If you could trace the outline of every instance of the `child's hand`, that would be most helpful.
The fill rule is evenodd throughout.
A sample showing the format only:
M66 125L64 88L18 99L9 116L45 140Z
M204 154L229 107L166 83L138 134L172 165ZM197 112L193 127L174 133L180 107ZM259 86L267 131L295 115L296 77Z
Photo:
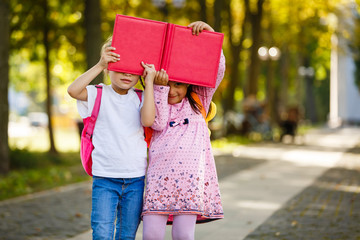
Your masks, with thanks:
M120 60L120 55L112 51L117 50L113 47L106 47L104 52L102 54L99 63L104 69L107 68L109 62L116 62Z
M156 72L155 81L154 79L154 84L159 85L167 86L168 85L168 81L169 79L168 75L164 69L160 69L162 70Z
M211 26L204 22L200 21L197 21L192 23L187 26L188 27L192 28L192 31L193 35L199 35L199 33L203 31L204 30L205 30L209 31L214 32L214 30Z
M145 82L146 86L147 84L151 84L155 81L154 80L156 74L156 70L154 64L149 64L142 62L141 63L144 68L143 77L145 78Z

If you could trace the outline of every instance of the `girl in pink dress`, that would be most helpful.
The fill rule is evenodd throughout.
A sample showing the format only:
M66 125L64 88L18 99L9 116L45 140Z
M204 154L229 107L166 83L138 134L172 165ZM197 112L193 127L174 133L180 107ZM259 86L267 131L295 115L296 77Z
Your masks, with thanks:
M223 212L218 181L214 159L212 152L208 128L196 102L190 94L194 91L198 96L204 108L208 112L213 94L223 79L225 68L225 58L222 52L221 56L215 88L200 87L182 83L168 81L168 76L164 70L157 72L154 89L156 112L155 123L151 126L154 130L149 151L149 163L146 178L146 189L142 215L143 219L143 239L147 240L151 239L162 240L165 235L166 224L172 224L172 239L194 239L195 223L203 223L223 218ZM214 31L208 24L198 21L189 25L193 30L193 34L201 34L202 30Z

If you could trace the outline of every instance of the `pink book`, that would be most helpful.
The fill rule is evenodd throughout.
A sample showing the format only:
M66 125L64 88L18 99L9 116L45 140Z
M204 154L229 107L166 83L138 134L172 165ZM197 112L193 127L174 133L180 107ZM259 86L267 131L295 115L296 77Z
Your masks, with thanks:
M197 36L192 34L192 30L186 27L173 24L128 16L120 15L116 15L113 33L112 46L116 48L115 52L121 55L121 60L116 63L110 63L108 69L113 71L124 72L140 75L144 72L141 65L141 61L154 64L156 70L165 69L169 76L169 81L174 81L209 87L215 87L216 78L223 40L223 33L204 31Z

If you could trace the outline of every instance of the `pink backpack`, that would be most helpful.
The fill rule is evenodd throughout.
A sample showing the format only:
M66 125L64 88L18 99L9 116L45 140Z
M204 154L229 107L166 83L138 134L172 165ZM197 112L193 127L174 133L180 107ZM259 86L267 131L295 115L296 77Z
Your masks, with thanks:
M80 151L80 155L82 163L84 169L88 175L92 176L92 159L91 154L94 148L92 141L92 137L95 125L98 115L100 107L101 102L102 90L102 85L96 85L97 90L97 94L91 116L83 119L84 127L82 131L81 138ZM147 141L148 147L151 139L152 129L148 127L144 128L145 132L145 141ZM138 89L135 90L141 102L141 95L142 91Z

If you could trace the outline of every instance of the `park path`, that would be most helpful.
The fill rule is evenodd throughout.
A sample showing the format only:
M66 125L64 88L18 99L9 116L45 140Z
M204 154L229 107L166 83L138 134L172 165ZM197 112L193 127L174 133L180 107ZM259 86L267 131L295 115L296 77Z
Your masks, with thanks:
M341 128L333 130L324 128L312 131L303 137L303 144L298 145L273 143L240 146L229 152L214 152L216 160L225 215L223 220L198 225L196 229L196 239L200 240L267 239L360 239L359 224L360 217L360 128ZM40 193L0 202L0 240L26 239L33 240L86 240L91 239L90 220L91 196L91 182L85 182ZM141 224L136 239L142 239ZM170 228L167 228L166 239L170 239Z

